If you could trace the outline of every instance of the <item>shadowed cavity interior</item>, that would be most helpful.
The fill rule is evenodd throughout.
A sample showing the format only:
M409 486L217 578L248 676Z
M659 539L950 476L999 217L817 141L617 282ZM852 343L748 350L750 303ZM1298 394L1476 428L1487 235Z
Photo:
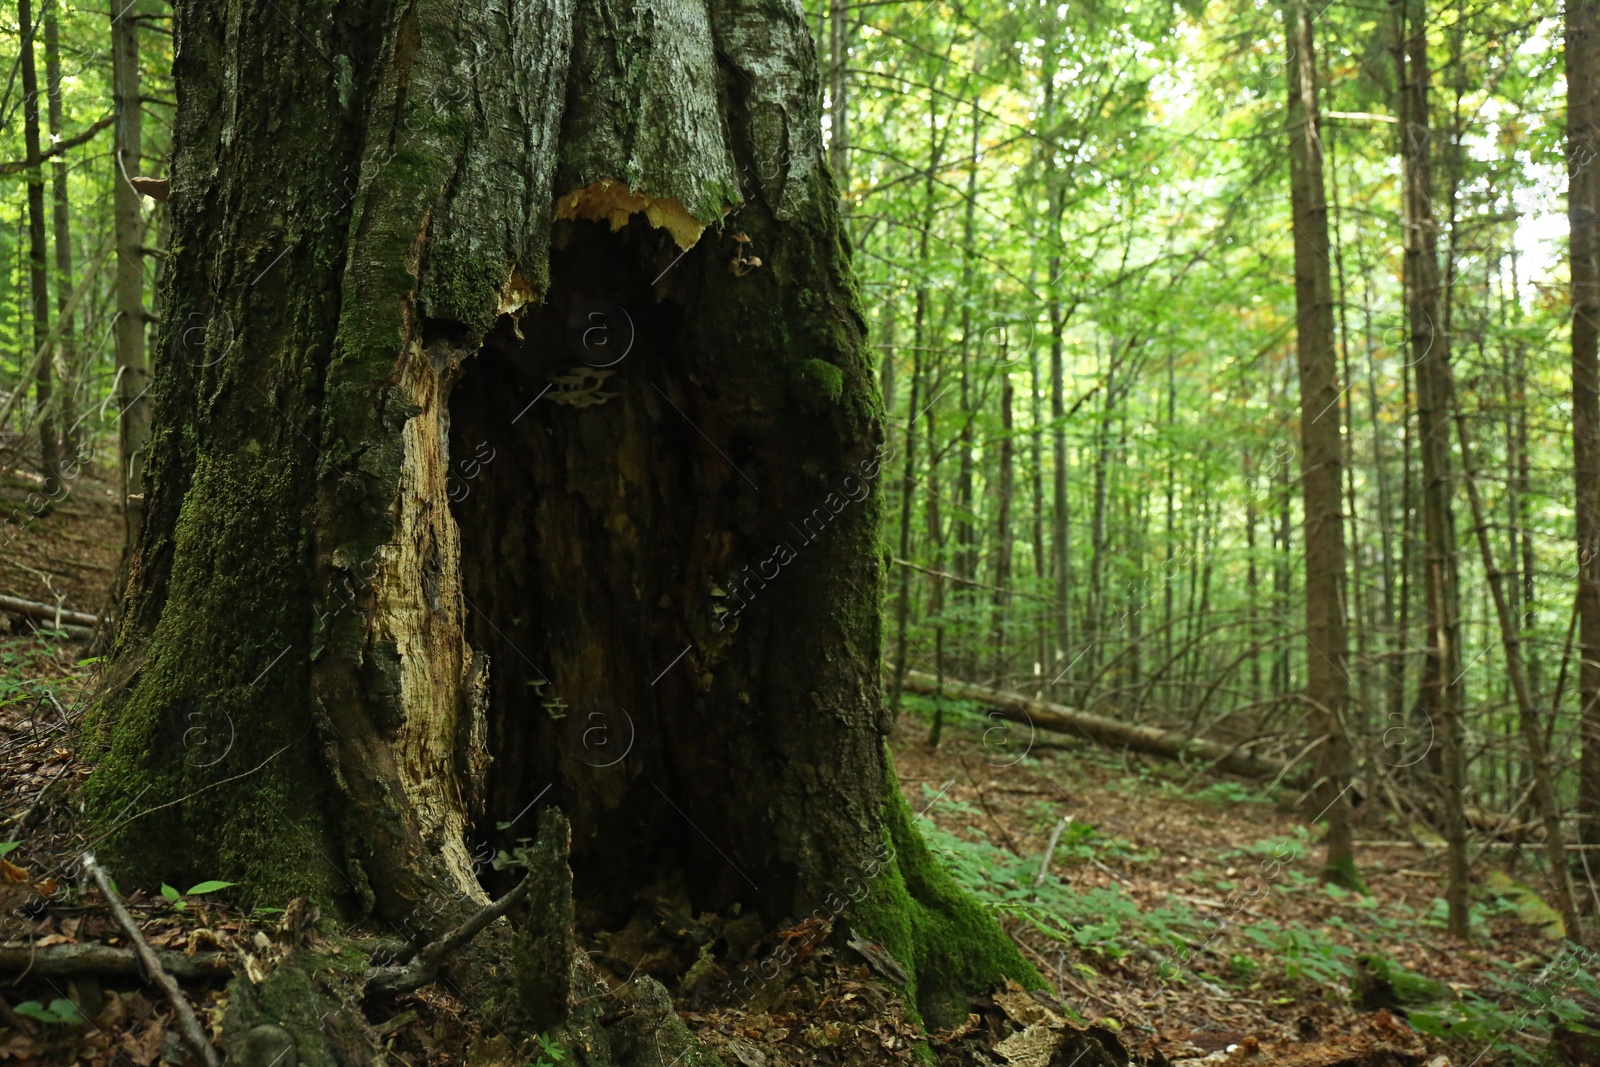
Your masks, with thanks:
M665 236L637 220L616 233L593 222L561 223L552 253L550 293L514 321L504 316L451 391L450 494L460 532L469 642L487 658L488 738L492 758L478 837L504 849L533 834L539 808L557 803L573 821L572 862L582 927L616 930L641 910L675 897L699 911L749 899L745 864L735 864L736 813L714 803L716 774L728 775L728 716L719 716L697 639L711 619L710 585L729 557L738 489L726 464L707 463L703 429L737 451L738 434L714 426L716 396L689 329L710 240L681 257ZM653 284L664 268L682 273L667 298ZM510 885L510 873L487 873L491 891Z

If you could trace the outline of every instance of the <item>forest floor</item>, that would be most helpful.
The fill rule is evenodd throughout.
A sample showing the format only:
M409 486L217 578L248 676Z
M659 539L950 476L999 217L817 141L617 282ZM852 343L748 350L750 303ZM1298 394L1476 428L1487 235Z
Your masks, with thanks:
M897 771L923 834L960 882L992 909L1059 996L1038 1000L1015 989L977 1000L967 1026L935 1035L931 1046L943 1064L1069 1065L1060 1032L1090 1025L1149 1065L1251 1063L1336 1067L1510 1064L1565 1048L1568 1063L1600 1063L1600 1054L1557 1024L1593 1015L1597 990L1592 963L1569 966L1555 917L1532 886L1540 876L1519 848L1492 843L1480 851L1472 942L1455 943L1442 928L1442 852L1434 835L1383 813L1363 812L1357 856L1370 896L1322 887L1317 880L1317 846L1289 796L1201 775L1190 768L1046 737L1004 734L975 707L946 703L942 745L926 745L932 700L909 697L892 742ZM89 772L72 723L95 666L85 646L42 622L13 618L0 642L0 940L40 946L122 941L98 894L78 892L64 874L87 843L72 829L71 787ZM854 950L829 940L756 1000L731 1008L677 986L679 1013L730 1067L913 1062L919 1031L897 996ZM149 1064L186 1062L167 1003L135 976L71 979L0 972L0 1064ZM32 519L0 558L0 593L95 613L115 567L120 528L107 481L90 472L64 503ZM128 907L157 949L240 958L274 933L278 908L246 913L219 896L167 894L127 886ZM515 1063L477 1030L470 1010L435 986L401 998L378 1026L394 1063L453 1064ZM220 1021L224 987L201 982L190 989L203 1020ZM1056 1043L1042 1051L1017 1044L1042 1021ZM15 506L31 487L5 482L0 490Z

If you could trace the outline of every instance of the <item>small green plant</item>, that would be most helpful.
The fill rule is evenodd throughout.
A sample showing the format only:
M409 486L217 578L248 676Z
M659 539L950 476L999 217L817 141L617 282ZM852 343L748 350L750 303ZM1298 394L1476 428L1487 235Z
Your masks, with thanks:
M238 883L214 880L209 880L197 884L186 892L181 893L170 885L163 883L160 888L161 894L171 903L174 910L181 912L186 909L189 898L231 887Z
M528 1061L527 1067L552 1067L567 1062L570 1058L570 1054L556 1041L545 1035L540 1035L537 1039L539 1043L539 1053L538 1058Z
M1286 977L1295 981L1305 980L1330 989L1338 989L1342 996L1355 973L1353 965L1354 953L1351 949L1300 927L1283 927L1268 921L1244 928L1245 935L1272 952L1283 964Z
M21 842L15 841L9 842L0 842L0 857L5 856L20 846Z
M1431 907L1421 920L1424 925L1442 930L1448 928L1449 909L1446 900L1440 896L1432 899ZM1481 906L1469 903L1468 912L1470 937L1486 937L1489 931Z
M44 1023L59 1025L80 1024L86 1021L76 1004L69 1000L60 998L52 1000L47 1007L36 1001L27 1001L16 1005L13 1009L16 1014L28 1017Z
M1259 791L1241 783L1226 781L1212 783L1194 794L1197 799L1223 804L1263 803L1268 799Z
M1036 857L1017 858L984 840L969 843L929 821L921 826L930 850L942 860L956 881L988 909L1023 920L1051 938L1110 959L1124 958L1141 948L1170 949L1181 947L1198 933L1203 940L1208 926L1183 907L1166 907L1143 911L1136 900L1116 886L1079 889L1054 877L1034 885L1039 863ZM1089 842L1098 835L1088 826L1069 849L1082 849L1087 857L1094 854ZM963 805L951 804L952 812Z
M1311 852L1310 831L1304 826L1295 826L1290 834L1268 838L1254 843L1241 850L1230 850L1223 854L1223 858L1248 856L1284 863L1296 863Z

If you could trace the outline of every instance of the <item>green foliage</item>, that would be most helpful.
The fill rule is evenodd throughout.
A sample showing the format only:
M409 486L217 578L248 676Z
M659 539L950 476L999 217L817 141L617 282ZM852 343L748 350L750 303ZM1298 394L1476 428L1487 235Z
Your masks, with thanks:
M1281 962L1286 977L1293 981L1308 981L1331 991L1338 990L1341 995L1355 975L1353 950L1315 932L1297 926L1283 927L1269 919L1244 927L1244 934L1268 950Z
M1269 802L1269 798L1262 793L1260 789L1230 780L1211 782L1195 794L1196 799L1203 800L1225 805L1232 805Z
M1442 897L1434 897L1431 902L1429 908L1422 918L1423 924L1442 931L1448 929L1448 919L1449 911L1447 901ZM1468 911L1470 936L1474 938L1485 937L1489 931L1482 905L1474 903L1469 905Z
M1591 1029L1600 1014L1600 981L1590 952L1566 944L1559 954L1530 978L1503 964L1489 973L1488 992L1467 992L1451 1004L1410 1011L1408 1018L1413 1028L1426 1035L1472 1042L1493 1053L1495 1063L1549 1064L1549 1042L1559 1027L1581 1032Z
M1388 957L1373 952L1357 956L1357 974L1353 987L1362 1005L1369 1008L1427 1005L1453 998L1453 993L1447 984L1410 971Z
M538 1056L534 1059L528 1060L526 1067L556 1067L569 1061L571 1057L570 1053L556 1040L546 1035L539 1035L537 1039L539 1045Z
M161 883L160 892L172 905L175 911L186 911L188 898L213 892L234 886L239 883L217 880L207 880L197 884L185 892L181 893L169 884Z
M81 1024L87 1022L75 1003L66 999L58 998L53 1000L46 1007L37 1001L25 1001L15 1006L12 1010L18 1014L47 1024L64 1025Z
M1051 937L1089 952L1113 959L1125 957L1143 947L1178 948L1204 926L1189 909L1179 906L1142 911L1136 902L1117 886L1077 889L1057 875L1035 886L1039 858L1017 857L982 839L972 843L925 821L922 829L931 851L941 859L957 883L995 913L1019 918ZM1101 848L1110 853L1112 846L1095 832L1088 824L1075 824L1064 832L1056 850L1063 866L1093 858Z

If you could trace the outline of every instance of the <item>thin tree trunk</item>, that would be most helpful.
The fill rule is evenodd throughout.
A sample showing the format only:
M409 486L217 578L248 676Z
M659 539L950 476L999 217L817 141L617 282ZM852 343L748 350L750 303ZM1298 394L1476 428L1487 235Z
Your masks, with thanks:
M1166 421L1168 448L1165 493L1165 559L1162 573L1163 597L1163 662L1170 665L1172 658L1174 617L1173 612L1173 581L1172 564L1176 554L1175 524L1176 520L1176 462L1174 451L1176 447L1172 439L1175 425L1176 390L1174 353L1169 349L1166 362L1166 398L1167 402ZM1167 704L1173 703L1173 692L1168 682L1166 697Z
M77 407L80 372L76 347L74 315L68 307L74 282L66 162L58 155L52 164L53 242L56 277L57 350L60 375L57 409L60 418L62 453L70 462L78 457ZM58 13L57 0L46 0L44 19L49 132L54 139L64 134Z
M1305 513L1307 684L1310 736L1321 741L1317 748L1317 787L1312 791L1313 805L1328 824L1323 878L1353 888L1360 887L1354 861L1349 802L1350 756L1344 721L1349 711L1348 638L1343 586L1345 571L1340 385L1334 339L1333 293L1329 267L1328 215L1323 182L1323 164L1311 14L1298 0L1286 9L1290 78L1288 120L1294 232L1303 500Z
M149 374L146 358L143 256L144 230L141 195L128 180L141 175L142 125L137 3L111 6L111 38L114 124L113 169L113 221L116 258L115 287L117 310L113 331L116 369L115 393L119 419L119 446L122 498L126 517L125 544L132 551L143 516L146 454L150 433ZM211 320L204 327L229 332L230 322Z
M23 83L25 140L28 169L27 190L32 331L34 351L46 350L35 371L36 419L39 437L41 471L48 491L54 493L59 486L60 455L53 398L54 359L50 347L48 260L44 179L43 175L40 118L40 96L35 59L34 41L38 28L33 18L31 0L18 0L18 13L22 34L20 62Z
M1401 370L1402 389L1400 514L1401 526L1397 603L1398 616L1391 667L1388 721L1391 727L1400 726L1402 738L1419 732L1405 703L1414 573L1416 568L1416 524L1418 512L1415 490L1412 425L1414 412L1413 374L1409 331L1401 348L1407 359ZM1394 767L1410 767L1408 757L1390 765ZM1430 724L1425 732L1431 743L1433 732Z
M978 553L974 522L974 430L977 414L975 406L972 303L969 298L962 300L959 397L961 412L958 433L958 465L955 510L955 573L969 582L976 578ZM962 293L971 295L974 286L976 251L975 222L977 190L977 159L981 119L975 97L971 119L972 125L971 151L968 157L962 228ZM962 608L960 629L964 636L969 632L965 619L973 614L975 587L964 583L955 590L954 596ZM978 659L976 634L972 642L962 641L963 656L958 659L958 669L965 678L973 676Z
M1356 427L1354 420L1355 386L1351 371L1349 354L1350 334L1337 162L1334 153L1335 138L1330 135L1328 142L1328 176L1332 199L1333 218L1331 231L1338 314L1339 400L1342 424L1341 454L1349 543L1349 574L1341 574L1341 599L1347 601L1349 620L1354 629L1355 657L1352 665L1356 680L1356 699L1346 718L1345 736L1369 737L1371 700L1370 658L1368 652L1368 617L1366 607L1366 589L1356 479L1355 449Z
M1384 694L1385 732L1392 727L1404 725L1405 635L1397 617L1397 584L1402 584L1403 563L1396 562L1393 528L1395 520L1390 477L1383 447L1383 424L1379 416L1380 406L1377 392L1372 323L1370 268L1362 254L1363 302L1363 335L1371 449L1371 462L1378 493L1379 541L1382 558L1382 621L1389 634L1389 648L1384 658L1385 666ZM1403 386L1402 429L1409 418L1408 404L1409 390ZM1403 514L1400 521L1402 543L1406 524Z
M1104 570L1107 547L1109 451L1111 447L1110 426L1113 392L1109 386L1103 392L1101 413L1095 422L1094 443L1095 450L1088 593L1083 632L1088 648L1084 661L1086 672L1093 673L1105 645ZM1118 346L1113 342L1111 349L1113 362Z
M1464 803L1466 779L1464 729L1461 716L1459 581L1452 498L1450 429L1445 392L1450 355L1448 335L1442 330L1441 299L1437 252L1438 234L1434 211L1428 95L1430 77L1427 53L1426 14L1422 0L1401 0L1398 10L1402 29L1402 65L1400 73L1401 139L1406 206L1405 264L1408 283L1408 324L1417 372L1418 424L1422 462L1428 650L1423 682L1423 704L1440 738L1439 796L1448 851L1446 894L1451 934L1464 939L1469 933L1469 877Z
M927 542L932 551L929 612L928 619L934 629L934 663L936 675L942 678L946 675L944 650L946 629L944 621L945 593L943 574L945 566L945 536L940 507L941 490L936 410L931 405L923 416L929 460L926 476L925 515ZM936 705L934 722L929 735L929 747L938 747L943 725L943 701L939 700Z
M1069 460L1066 433L1064 334L1067 316L1059 290L1061 278L1061 227L1065 211L1065 191L1060 184L1053 146L1046 142L1044 176L1049 209L1051 253L1048 261L1047 310L1050 333L1049 366L1052 458L1051 565L1054 603L1051 628L1057 648L1052 661L1069 665L1076 654L1072 649L1070 514L1068 491ZM1054 130L1054 42L1043 78L1043 114L1046 129ZM1066 668L1059 672L1048 667L1052 679L1069 674ZM1072 693L1072 678L1065 677L1065 692Z
M1582 928L1575 903L1561 818L1535 702L1524 666L1518 621L1504 587L1505 574L1497 565L1489 537L1489 516L1479 494L1472 459L1468 423L1451 387L1449 399L1460 445L1464 483L1473 517L1474 531L1499 626L1501 643L1518 710L1518 716L1532 776L1535 805L1545 832L1545 845L1550 866L1549 877L1555 889L1557 908L1562 916L1567 938L1582 945Z
M1597 355L1597 339L1600 335L1600 194L1600 4L1594 0L1569 0L1566 6L1567 149L1572 303L1571 363L1577 564L1578 687L1582 741L1579 793L1580 840L1589 845L1600 845L1600 359Z
M1035 589L1044 589L1048 566L1045 545L1045 500L1043 478L1043 415L1038 346L1033 343L1034 323L1029 323L1029 441L1031 516L1031 540ZM1035 622L1035 691L1043 698L1044 673L1049 667L1050 627L1051 613L1046 612Z
M991 606L992 674L997 688L1004 688L1007 683L1007 592L1011 574L1012 540L1011 519L1013 488L1013 415L1014 393L1007 367L1000 370L1001 380L1001 431L998 452L997 505L995 529L996 544L994 592Z
M1292 513L1289 463L1279 463L1275 471L1275 493L1278 510L1274 542L1278 552L1274 565L1274 613L1280 620L1288 617L1292 592ZM1282 642L1273 671L1274 696L1285 697L1293 687L1293 672L1292 651L1289 642Z
M848 68L851 37L849 30L849 0L829 0L829 117L830 123L829 156L830 167L841 196L841 211L849 212L849 161Z
M918 249L919 276L913 322L913 363L905 432L905 453L902 472L898 551L900 559L911 560L911 519L916 477L916 446L915 423L923 407L924 367L923 361L929 293L927 276L930 247L930 233L934 217L934 178L941 152L934 98L930 96L928 129L929 135L929 161L924 183L924 211ZM898 715L901 707L904 677L908 668L910 612L910 569L901 566L895 613L896 643L889 706L892 714Z
M1257 482L1253 454L1246 444L1242 459L1246 489L1245 524L1247 567L1247 583L1251 592L1246 604L1247 622L1246 640L1253 649L1259 642L1256 602L1259 586L1257 551L1257 521L1256 490ZM1262 685L1260 654L1254 651L1250 657L1250 699L1252 703L1260 702Z

